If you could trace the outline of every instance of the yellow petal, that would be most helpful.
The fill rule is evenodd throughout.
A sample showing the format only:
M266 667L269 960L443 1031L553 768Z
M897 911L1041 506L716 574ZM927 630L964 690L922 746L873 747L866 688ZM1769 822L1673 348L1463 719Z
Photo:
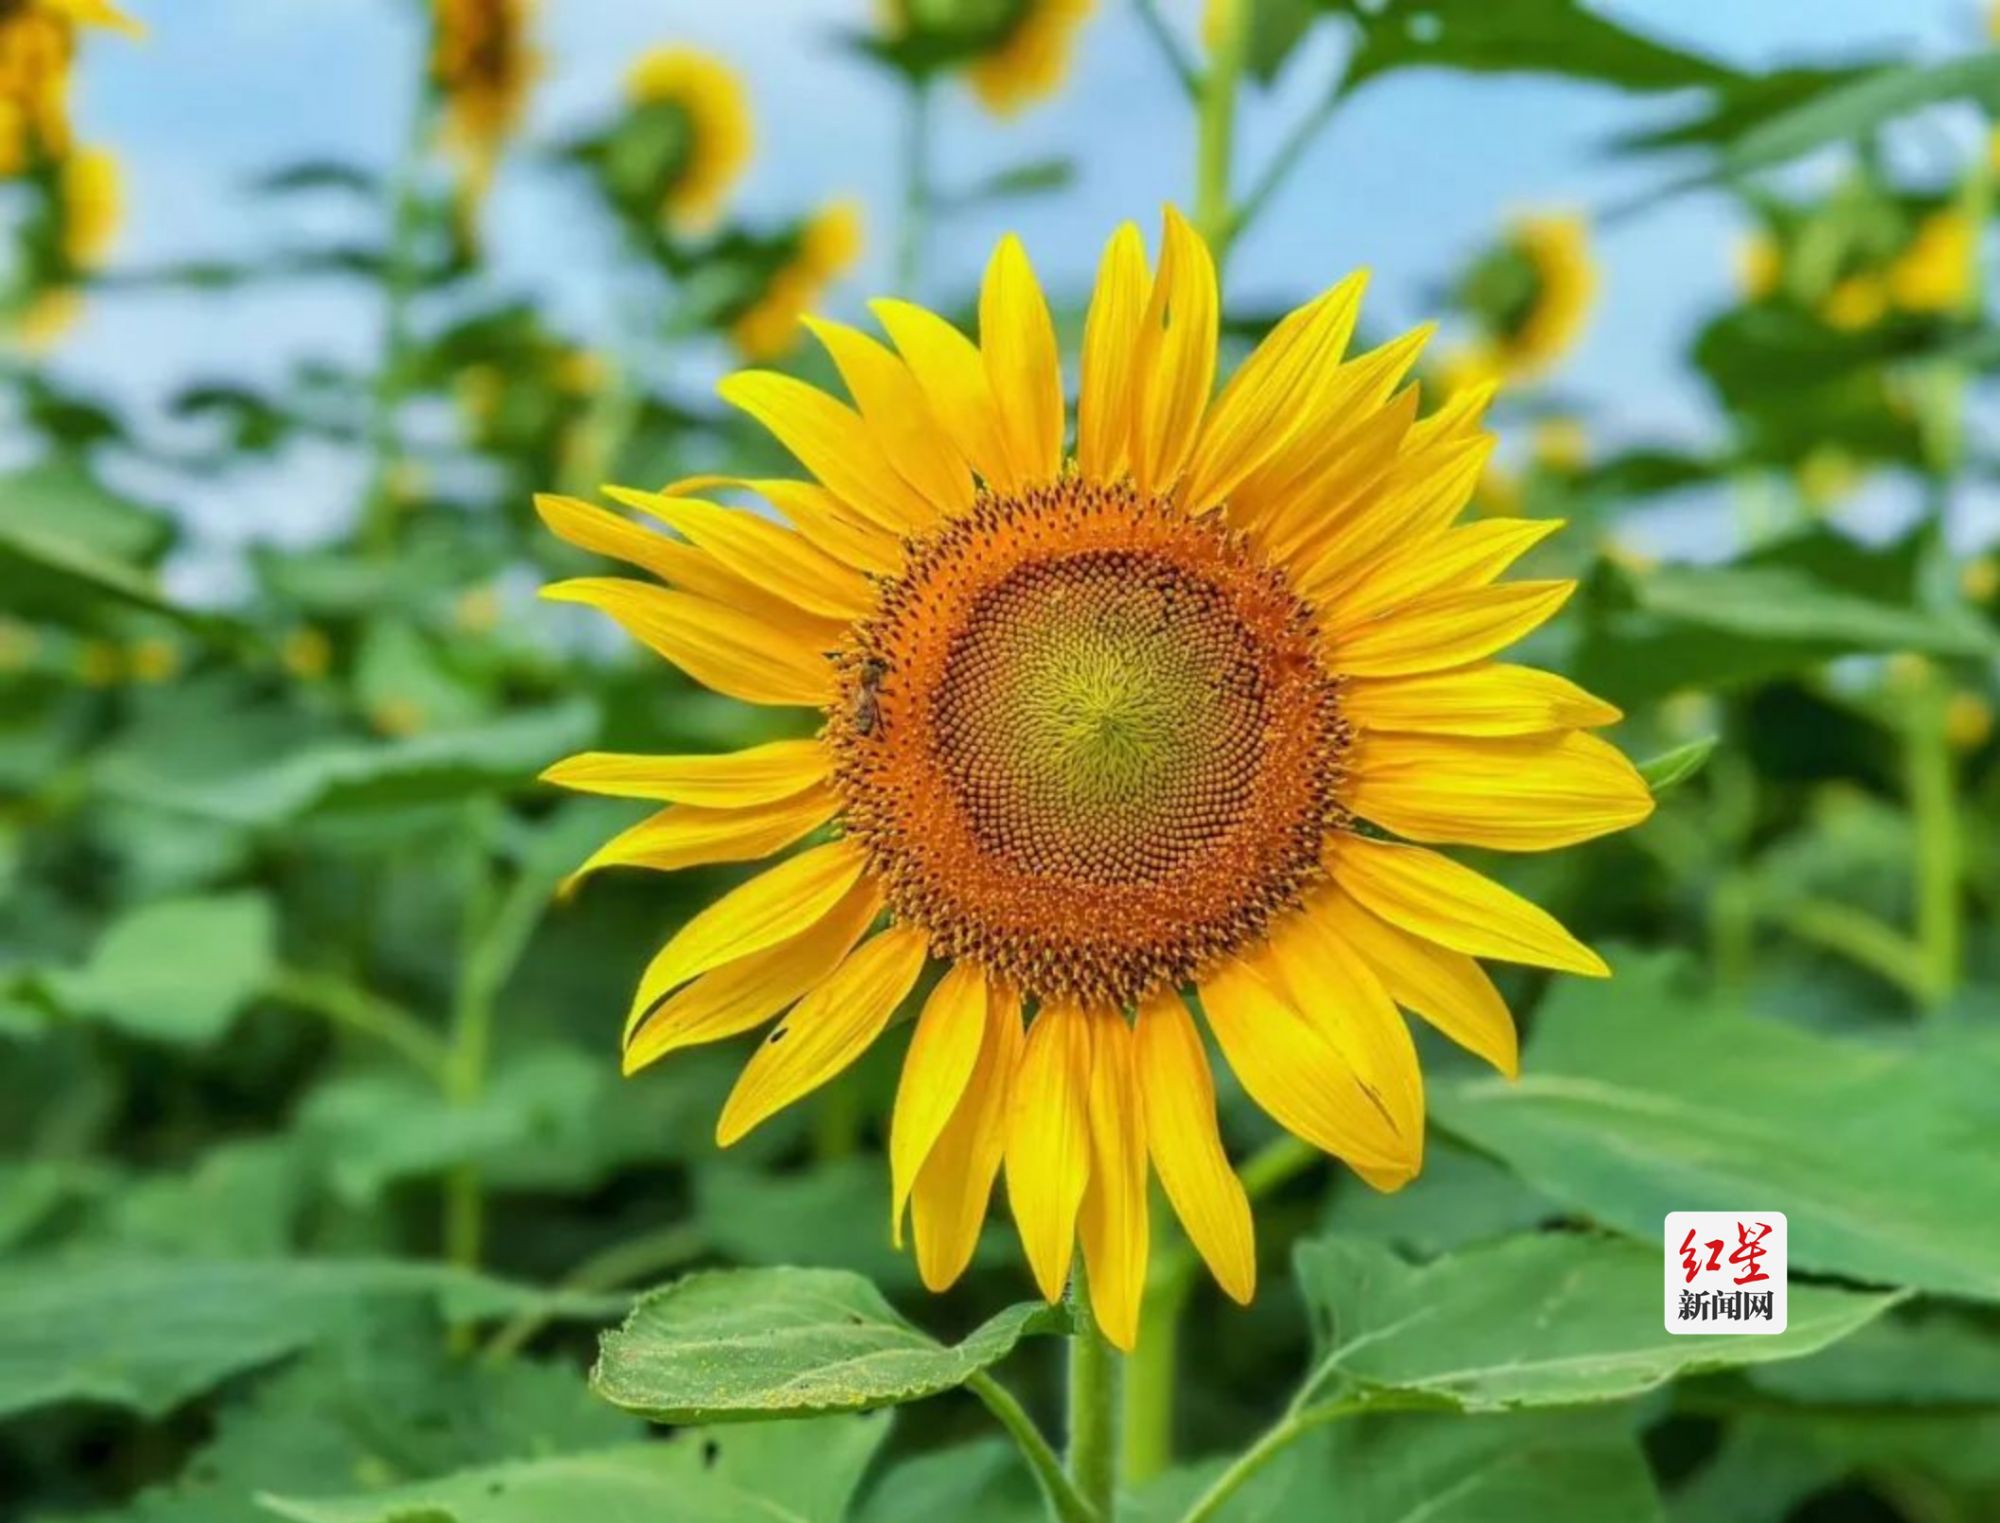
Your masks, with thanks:
M763 1024L824 980L847 956L880 911L883 896L878 885L868 879L856 884L820 919L772 946L726 963L698 977L669 996L673 981L660 975L662 968L669 972L664 953L654 959L640 982L627 1017L623 1071L628 1075L680 1048L721 1040Z
M607 496L662 520L734 573L802 609L828 619L846 622L865 616L875 607L875 591L864 575L808 542L801 534L748 511L726 508L698 500L606 487Z
M1467 591L1447 591L1420 598L1329 643L1327 661L1333 669L1353 677L1388 677L1436 671L1477 661L1518 640L1551 618L1574 591L1575 581L1521 581Z
M662 950L647 974L647 982L664 991L712 968L770 947L805 930L830 912L862 876L866 863L865 853L852 840L838 840L808 850L760 874L717 899L688 920Z
M798 638L811 638L828 631L824 622L730 569L706 551L642 527L623 516L576 499L543 494L535 498L537 511L551 531L577 547L634 565L675 586L708 599L755 614Z
M544 587L543 597L586 604L607 613L632 635L702 684L726 695L752 703L823 707L835 696L834 669L825 655L751 614L697 596L622 579L585 577Z
M821 784L801 794L762 804L718 809L691 805L673 805L610 839L565 880L565 892L586 876L610 866L637 866L659 871L675 871L694 866L761 859L789 846L830 819L840 805L832 789Z
M1309 511L1325 494L1327 482L1342 478L1340 459L1356 429L1371 426L1405 379L1432 330L1425 326L1332 369L1304 407L1298 425L1279 448L1246 477L1231 494L1231 519L1247 526L1263 522L1281 512ZM1398 446L1414 417L1417 399L1413 387L1403 392L1404 425L1395 435Z
M1224 499L1247 475L1280 450L1304 420L1306 400L1323 385L1326 374L1337 366L1355 327L1368 276L1355 274L1280 321L1232 377L1207 413L1179 497L1191 511L1202 511Z
M541 773L541 780L579 792L695 805L717 809L733 809L771 802L798 794L829 777L833 757L818 738L773 742L731 753L677 756L586 752L563 760Z
M728 376L717 388L722 398L761 422L823 484L860 515L879 526L899 534L921 531L935 520L938 513L895 470L860 415L832 397L796 379L771 372L751 371Z
M753 492L782 513L807 541L852 568L877 577L898 574L905 562L899 536L850 512L831 491L818 484L781 479L747 479L710 475L683 478L663 488L661 495L672 497L724 489Z
M1389 492L1407 434L1415 419L1418 397L1415 388L1407 388L1384 406L1350 424L1328 427L1320 455L1313 461L1313 474L1287 490L1258 517L1245 518L1245 496L1240 491L1230 504L1232 521L1247 523L1270 557L1299 570L1317 561L1353 511Z
M1171 206L1166 212L1162 256L1135 353L1134 370L1138 382L1137 427L1132 445L1133 476L1141 492L1160 492L1172 486L1183 470L1213 385L1216 366L1219 298L1214 262L1200 237Z
M1061 468L1065 429L1064 396L1054 328L1043 293L1019 238L1009 234L1000 241L989 262L980 295L980 345L1009 457L1019 478L1032 482L1053 480Z
M1345 1160L1377 1188L1393 1188L1415 1174L1414 1145L1394 1132L1381 1106L1341 1051L1320 1028L1304 1018L1285 995L1241 962L1228 963L1200 987L1203 1010L1232 1069L1250 1097L1282 1126L1310 1144Z
M1527 964L1593 976L1608 976L1610 970L1596 954L1579 942L1543 910L1470 869L1435 852L1342 833L1329 839L1325 860L1334 882L1372 913L1421 938L1473 956Z
M1306 912L1290 917L1249 965L1288 996L1293 1008L1338 1049L1384 1114L1407 1153L1413 1169L1420 1163L1424 1132L1424 1097L1418 1056L1405 1019L1369 966L1318 917Z
M1014 1081L1007 1125L1005 1160L1009 1200L1029 1265L1045 1298L1052 1303L1062 1296L1074 1250L1076 1220L1090 1172L1090 1136L1086 1112L1090 1076L1091 1034L1088 1016L1072 1002L1044 1003L1032 1023Z
M975 964L956 963L933 989L916 1024L904 1061L892 1118L890 1157L892 1176L892 1239L900 1248L905 1209L917 1175L959 1103L972 1076L986 1032L988 991L984 974Z
M942 513L958 513L970 507L975 489L969 467L938 422L921 385L908 365L885 347L852 327L808 316L803 321L827 349L859 411L899 475Z
M1338 605L1342 589L1397 549L1435 541L1464 510L1484 473L1493 445L1491 438L1453 445L1448 451L1406 452L1389 475L1356 501L1328 510L1327 519L1339 528L1302 555L1294 574L1295 583L1306 596Z
M895 300L879 300L869 304L924 390L934 413L952 443L984 482L998 491L1009 491L1020 485L1009 458L995 397L980 350L950 323L921 307Z
M717 1128L717 1144L727 1148L766 1119L845 1070L879 1036L921 972L927 955L928 933L906 925L886 930L860 946L821 984L805 995L756 1051L727 1100Z
M1326 593L1329 628L1352 628L1421 597L1443 591L1464 591L1489 585L1530 549L1564 526L1562 520L1489 519L1433 536L1414 537L1408 545L1395 546L1355 578Z
M1256 1278L1254 1227L1247 1195L1229 1164L1218 1130L1213 1083L1202 1040L1178 993L1168 989L1149 998L1138 1011L1135 1047L1139 1090L1145 1109L1147 1141L1154 1169L1186 1233L1224 1291L1242 1305L1254 1297Z
M1090 480L1114 480L1126 469L1134 423L1135 353L1150 294L1151 277L1141 236L1134 224L1124 223L1111 237L1101 259L1084 331L1078 409L1078 462L1081 475Z
M1511 1077L1518 1073L1518 1040L1512 1017L1492 981L1471 957L1420 939L1374 915L1342 891L1333 888L1308 911L1324 920L1329 929L1364 959L1396 1002L1427 1020L1442 1033Z
M54 12L80 25L91 25L119 31L133 38L142 38L147 35L145 25L106 0L52 0Z
M911 1221L920 1276L928 1289L939 1293L954 1284L972 1258L985 1220L991 1189L1003 1158L1013 1080L1024 1044L1019 997L1010 990L993 986L988 993L986 1027L978 1061L958 1105L918 1174L911 1200Z
M1088 1112L1091 1154L1089 1176L1078 1219L1094 1318L1110 1342L1129 1353L1136 1342L1145 1285L1149 1245L1146 1117L1138 1085L1132 1032L1123 1015L1114 1011L1093 1016Z
M1645 783L1622 752L1584 732L1562 731L1540 736L1488 738L1370 732L1353 751L1343 800L1356 814L1407 838L1425 842L1459 843L1503 850L1536 851L1570 845L1634 825L1651 815L1655 804Z
M1474 736L1527 735L1568 728L1598 727L1619 722L1623 713L1558 674L1502 663L1406 677L1352 680L1341 688L1341 712L1362 729Z

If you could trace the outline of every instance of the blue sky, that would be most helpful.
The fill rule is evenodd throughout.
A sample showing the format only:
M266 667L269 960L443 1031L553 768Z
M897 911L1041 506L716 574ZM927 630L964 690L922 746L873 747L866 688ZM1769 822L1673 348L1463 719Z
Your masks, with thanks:
M134 264L234 250L273 233L272 212L242 194L246 180L279 162L330 155L387 164L403 132L421 47L418 0L127 0L152 28L145 43L93 37L76 106L82 137L115 149L128 167L129 218L119 257ZM1410 73L1371 84L1332 125L1232 262L1229 296L1262 304L1312 293L1359 264L1375 270L1371 316L1382 328L1426 317L1425 294L1514 210L1542 206L1604 207L1657 180L1666 166L1612 160L1602 146L1614 133L1671 113L1671 106L1556 80ZM863 201L874 231L868 264L832 301L842 311L886 287L897 186L898 99L871 67L835 46L833 33L868 21L870 0L542 0L543 44L550 60L527 136L548 143L602 111L638 50L667 41L697 42L729 58L746 78L757 118L758 152L740 199L748 212L779 218L838 193ZM961 295L1003 227L1021 231L1052 289L1081 290L1109 228L1128 217L1154 227L1161 203L1190 195L1193 127L1176 87L1123 0L1100 0L1070 86L1057 100L998 123L954 90L939 117L936 152L943 180L963 182L1006 163L1067 152L1080 163L1079 181L1060 196L955 220L935 244L925 295ZM1601 239L1605 284L1595 323L1555 385L1612 435L1698 439L1713 423L1679 356L1691 326L1728 297L1736 220L1722 197L1696 194L1618 226ZM275 375L305 353L367 359L377 319L350 291L293 290L212 300L124 295L100 299L57 357L63 372L139 406L196 377ZM1746 65L1888 53L1928 57L1978 45L1984 28L1973 0L1627 0L1604 9L1651 33ZM486 223L500 284L533 290L572 328L603 333L602 236L561 181L520 155L496 188ZM354 486L352 461L291 461L280 482L251 478L187 504L191 518L218 539L311 537L336 518ZM1296 55L1275 89L1252 99L1239 139L1239 179L1249 178L1338 61L1328 38ZM1175 24L1192 31L1199 0L1164 0Z

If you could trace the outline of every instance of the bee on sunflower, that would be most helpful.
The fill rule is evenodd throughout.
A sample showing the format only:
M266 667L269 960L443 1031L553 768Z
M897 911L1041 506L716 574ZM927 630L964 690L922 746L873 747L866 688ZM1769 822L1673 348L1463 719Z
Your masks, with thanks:
M1095 0L881 0L878 50L919 74L944 70L961 71L977 99L995 115L1011 115L1058 92L1066 80L1080 30L1093 11Z
M666 805L585 863L675 869L797 851L695 914L644 971L624 1028L625 1070L774 1022L722 1109L717 1141L729 1145L854 1062L934 969L908 1046L890 1132L892 1233L909 1221L924 1283L946 1288L967 1266L1001 1172L1033 1277L1050 1300L1061 1294L1080 1242L1098 1324L1114 1344L1133 1346L1146 1273L1150 1173L1227 1294L1248 1302L1256 1276L1251 1208L1219 1138L1210 1055L1191 1002L1246 1092L1281 1125L1389 1191L1422 1165L1425 1097L1406 1009L1510 1074L1518 1064L1512 1020L1478 958L1605 976L1604 962L1537 907L1431 847L1447 843L1540 852L1637 824L1653 809L1646 785L1619 751L1589 733L1621 716L1564 678L1493 659L1561 607L1573 583L1498 578L1557 523L1493 519L1456 527L1490 451L1477 392L1422 418L1408 376L1428 331L1346 358L1365 281L1347 279L1281 321L1216 396L1219 292L1210 250L1171 210L1156 269L1130 225L1109 240L1086 321L1073 441L1051 315L1022 245L1010 236L992 255L979 300L979 342L914 304L874 303L893 348L848 326L813 320L852 402L773 372L735 374L721 394L775 434L812 480L700 480L610 496L677 536L572 498L538 502L554 533L666 582L591 576L550 586L547 596L599 609L699 682L742 701L816 711L818 732L725 756L580 755L551 768L554 784ZM690 494L754 491L791 526Z
M1461 274L1453 293L1453 302L1473 320L1477 336L1444 361L1446 390L1457 392L1495 383L1519 383L1544 376L1573 348L1585 328L1597 293L1598 273L1587 225L1580 216L1542 213L1518 219L1500 242L1471 262Z

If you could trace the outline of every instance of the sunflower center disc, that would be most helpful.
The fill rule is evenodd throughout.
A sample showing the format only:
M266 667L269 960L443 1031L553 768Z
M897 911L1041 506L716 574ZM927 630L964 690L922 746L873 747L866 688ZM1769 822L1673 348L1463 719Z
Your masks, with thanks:
M1255 938L1316 871L1322 834L1341 817L1335 795L1348 734L1338 715L1335 686L1314 661L1311 613L1243 541L1211 518L1194 519L1130 489L1065 481L1018 498L989 498L918 547L845 657L846 690L830 721L849 827L867 848L897 916L926 928L938 956L970 958L1035 995L1125 1004Z

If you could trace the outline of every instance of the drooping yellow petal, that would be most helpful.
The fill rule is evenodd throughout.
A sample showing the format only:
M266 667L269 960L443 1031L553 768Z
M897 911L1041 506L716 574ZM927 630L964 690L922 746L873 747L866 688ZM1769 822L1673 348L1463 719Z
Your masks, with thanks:
M927 953L927 933L911 925L885 930L857 948L826 980L805 995L755 1052L727 1100L716 1131L718 1145L728 1147L772 1115L842 1072L876 1040L921 973Z
M1422 597L1330 642L1327 660L1332 669L1353 677L1389 677L1437 671L1478 661L1524 637L1552 617L1575 591L1575 581L1521 581L1467 591L1446 591Z
M661 495L672 497L724 489L748 491L759 496L785 516L807 541L856 570L875 576L894 575L902 569L904 559L901 541L898 535L849 511L832 492L819 484L780 479L748 479L709 475L684 478L663 488Z
M544 587L543 597L594 606L612 617L633 636L699 682L730 697L761 704L824 707L835 694L834 669L824 654L751 614L694 595L616 578L579 578Z
M698 865L757 860L787 847L828 821L840 806L833 789L819 784L805 792L763 804L725 808L675 804L617 835L592 854L563 884L566 892L591 873L613 866L635 866L660 871L675 871Z
M1469 868L1435 852L1342 833L1329 838L1325 859L1331 878L1365 908L1393 924L1424 939L1473 956L1534 965L1591 976L1610 976L1607 965L1543 910Z
M1307 910L1367 962L1395 1002L1427 1020L1442 1033L1511 1077L1518 1073L1518 1038L1511 1015L1490 978L1471 957L1413 936L1368 911L1343 891L1333 887Z
M1489 519L1392 547L1355 578L1326 593L1330 628L1350 628L1424 596L1443 591L1469 590L1489 585L1526 552L1563 527L1563 520Z
M648 971L646 980L663 992L700 973L767 948L799 933L828 914L859 880L866 866L865 852L852 840L839 840L806 850L730 891L691 917L667 944Z
M803 321L828 351L860 413L898 474L942 513L958 513L970 507L975 491L970 469L937 420L921 385L905 362L874 339L848 326L807 316Z
M1342 687L1341 712L1362 729L1476 736L1504 736L1535 734L1559 729L1597 727L1618 723L1623 713L1560 675L1536 669L1504 664L1488 664L1463 669L1396 678L1354 680Z
M892 1239L901 1247L905 1209L919 1171L956 1109L972 1076L986 1033L988 992L985 976L975 964L956 962L932 991L917 1022L905 1058L894 1107L889 1148L892 1177Z
M1651 814L1655 804L1643 780L1619 750L1584 732L1563 731L1539 736L1489 738L1373 732L1363 737L1353 751L1343 800L1357 815L1413 840L1474 845L1503 850L1536 851L1570 845L1637 824Z
M1001 240L989 261L980 296L980 346L1008 454L1018 478L1031 482L1051 481L1060 472L1064 437L1064 397L1054 328L1043 293L1019 239L1011 234Z
M723 399L758 420L824 485L861 516L899 535L921 531L935 521L939 512L897 473L861 416L846 405L802 381L772 372L746 371L727 377L717 388Z
M1090 1019L1073 1002L1044 1003L1032 1023L1014 1081L1007 1126L1005 1161L1009 1200L1029 1265L1045 1298L1052 1304L1062 1296L1072 1260L1077 1217L1090 1173L1090 1138L1087 1111L1091 1057Z
M1134 481L1142 493L1162 492L1172 486L1184 469L1214 382L1218 339L1219 295L1214 260L1198 235L1172 207L1166 210L1162 254L1133 362L1138 384L1135 431L1131 452Z
M1320 1031L1341 1052L1384 1113L1415 1162L1421 1158L1425 1111L1420 1063L1405 1019L1368 965L1329 930L1324 921L1308 912L1292 916L1248 964L1290 998L1293 1008Z
M873 608L876 594L864 575L808 542L801 534L747 511L724 508L701 500L606 487L607 496L665 522L728 569L798 607L825 618L846 622L862 617Z
M541 780L584 793L694 805L714 809L739 809L791 797L827 779L833 758L824 743L817 738L773 742L730 753L678 756L589 752L571 756L542 772Z
M1078 466L1086 480L1115 480L1128 465L1137 383L1134 367L1139 336L1150 296L1151 282L1143 241L1136 226L1122 223L1104 248L1084 329L1078 408Z
M1012 468L1001 426L997 403L981 352L964 334L936 314L910 303L884 299L869 304L925 392L935 416L956 448L986 484L998 491L1010 491L1022 484Z
M1237 484L1283 447L1293 431L1304 424L1306 400L1323 384L1326 373L1337 365L1354 329L1368 277L1364 271L1351 276L1280 321L1231 378L1206 414L1178 496L1190 511L1201 512L1225 499Z
M866 879L854 885L823 917L792 936L704 973L670 994L674 981L664 952L655 958L640 982L627 1017L623 1071L628 1075L676 1050L733 1036L763 1024L824 980L843 961L880 912L883 896L878 884Z
M1200 987L1203 1009L1230 1066L1252 1099L1283 1127L1310 1144L1344 1160L1376 1188L1393 1189L1415 1175L1420 1143L1397 1135L1383 1109L1342 1052L1319 1027L1305 1019L1282 992L1239 961L1226 964Z
M1091 1153L1089 1176L1078 1219L1094 1318L1110 1342L1128 1353L1136 1343L1145 1285L1149 1245L1146 1118L1138 1083L1132 1031L1121 1012L1111 1011L1093 1016L1088 1113Z
M1004 1154L1012 1086L1024 1044L1019 997L1008 988L994 986L988 990L986 1029L977 1063L954 1112L920 1169L911 1198L911 1221L920 1276L928 1290L943 1291L957 1280L973 1256L987 1212L990 1194Z
M1225 1293L1243 1305L1255 1296L1256 1264L1253 1217L1243 1185L1230 1167L1218 1130L1213 1082L1201 1038L1179 994L1170 989L1151 996L1139 1009L1135 1031L1135 1054L1139 1091L1145 1110L1147 1142L1154 1169L1186 1233Z

